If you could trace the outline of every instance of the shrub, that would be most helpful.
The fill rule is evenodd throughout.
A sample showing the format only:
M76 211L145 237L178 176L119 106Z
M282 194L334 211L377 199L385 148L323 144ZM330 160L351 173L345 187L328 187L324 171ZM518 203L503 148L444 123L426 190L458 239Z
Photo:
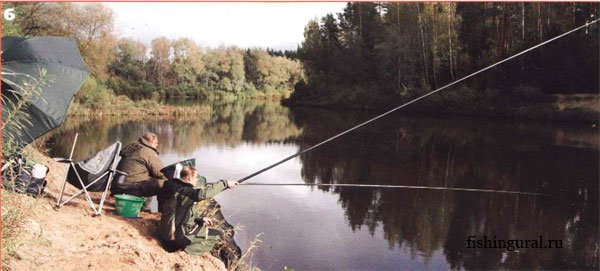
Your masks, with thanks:
M541 90L541 89L530 86L521 85L514 88L514 90L509 94L513 97L517 98L519 103L536 103L543 102L548 95L545 95Z
M80 89L76 96L76 100L81 106L93 109L97 109L105 107L109 102L110 91L107 87L100 83L93 77L88 77Z
M160 100L160 96L161 98L160 92L156 91L155 91L151 93L150 99L154 101L156 101Z

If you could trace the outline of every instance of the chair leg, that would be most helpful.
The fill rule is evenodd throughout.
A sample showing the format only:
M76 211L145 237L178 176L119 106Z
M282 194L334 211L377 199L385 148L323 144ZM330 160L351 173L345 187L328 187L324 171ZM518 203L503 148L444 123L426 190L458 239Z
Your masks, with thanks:
M84 195L85 198L89 205L93 210L96 215L98 215L98 212L86 188L86 186L82 180L77 170L75 170L75 173L82 187L82 188Z
M98 215L100 215L102 211L105 199L112 182L112 180L114 176L114 172L111 170L108 176L107 183L106 187L102 195L98 209L99 213Z
M70 197L60 204L63 205L72 200L78 196L82 194L84 194L84 198L85 196L87 201L89 197L88 205L94 209L95 216L96 215L100 215L98 214L102 211L99 209L95 209L95 205L91 199L91 197L87 191L87 188L93 185L98 181L102 179L105 175L109 174L109 172L106 172L99 177L98 177L93 181L86 186L82 186L83 188L78 191ZM107 192L103 192L103 197L104 199ZM105 191L108 191L108 188L105 188ZM89 204L91 200L92 204Z
M60 192L56 206L58 208L62 206L61 201L64 194L64 192L66 185L68 176L68 172L71 166L72 162L71 162L66 165L66 172L65 177L61 186Z
M64 192L68 176L68 173L71 166L75 169L75 167L73 163L71 159L72 159L74 151L77 141L78 137L78 133L76 133L75 136L72 147L69 157L69 161L71 161L67 164L65 177L63 182L61 186L61 190L59 196L56 206L58 208L60 208L63 204L69 201L69 200L63 203L61 203L62 196L64 195Z

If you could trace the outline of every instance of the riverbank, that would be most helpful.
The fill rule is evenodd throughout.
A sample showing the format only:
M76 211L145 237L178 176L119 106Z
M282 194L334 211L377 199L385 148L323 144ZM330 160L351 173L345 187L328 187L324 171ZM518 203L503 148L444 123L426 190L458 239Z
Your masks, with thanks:
M238 101L278 102L287 96L264 96L217 98L211 98L207 100L203 100L199 98L185 97L181 97L158 100L164 98L133 100L126 96L120 95L108 94L105 102L95 103L81 102L75 99L70 106L67 115L72 116L98 117L107 116L158 116L162 117L169 116L180 116L209 117L212 113L212 104L226 104ZM172 105L164 102L173 102ZM210 104L204 102L210 100Z
M464 88L452 92L435 94L408 106L402 109L405 113L434 116L446 116L450 115L476 117L513 119L518 120L563 121L586 123L597 123L600 116L600 95L596 94L550 95L541 94L534 91L515 92L514 96L507 95L497 91L478 92ZM377 112L382 112L408 102L420 96L415 95L393 99L369 98L360 98L360 94L353 95L340 95L334 97L322 98L315 96L292 95L290 99L281 100L283 104L290 107L298 106L340 109L363 110Z
M27 150L31 155L31 160L47 165L50 169L47 179L48 183L43 197L37 199L27 196L2 190L2 231L3 235L2 248L2 270L9 270L95 270L227 270L222 262L208 253L198 256L191 256L182 251L169 253L164 250L156 238L156 234L159 216L142 212L140 219L125 219L115 214L114 199L108 197L102 216L92 217L92 211L81 196L59 209L54 209L60 186L65 173L65 167L47 156L28 146ZM67 194L71 194L76 190L67 184ZM95 201L100 197L100 193L91 193Z
M87 104L74 101L69 108L68 116L92 116L96 117L107 116L133 115L146 116L209 116L211 113L211 107L206 105L182 106L162 104L155 100L150 99L146 99L135 101L123 95L109 95L105 103L97 104Z

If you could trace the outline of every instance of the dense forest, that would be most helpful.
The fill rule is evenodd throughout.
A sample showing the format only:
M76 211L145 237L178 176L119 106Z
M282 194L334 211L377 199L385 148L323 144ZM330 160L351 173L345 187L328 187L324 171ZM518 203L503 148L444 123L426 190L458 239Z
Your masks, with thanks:
M439 87L597 18L597 3L436 3L348 3L343 12L310 21L305 28L305 39L297 52L306 70L307 80L297 86L291 102L326 105L351 105L370 106L397 104ZM465 82L451 93L444 93L428 101L432 107L436 102L449 101L453 104L468 105L472 101L483 110L502 104L499 100L518 100L537 99L544 94L598 93L599 55L599 42L598 27L594 25L506 63Z
M118 38L114 23L115 19L112 10L100 3L57 3L36 2L32 3L3 3L5 8L15 7L16 17L15 21L7 21L3 18L3 35L34 36L52 35L73 37L77 41L83 58L91 74L78 95L78 101L91 105L108 102L107 95L112 92L118 95L125 95L132 98L183 97L208 98L257 97L279 97L289 95L295 84L304 78L302 66L299 61L293 59L295 52L256 48L242 49L234 47L204 48L189 38L182 38L171 40L161 36L152 40L149 46L139 41L128 38Z
M537 44L598 18L597 4L591 3L371 3L350 3L340 12L309 21L305 28L304 39L295 51L276 51L271 49L224 47L206 49L189 38L170 39L159 36L147 44L128 38L117 38L112 10L100 3L4 3L5 8L16 7L16 19L12 21L3 20L3 34L27 36L56 35L74 37L91 74L78 94L77 101L84 107L95 107L110 103L112 93L132 98L189 97L200 99L219 99L285 97L292 93L288 103L297 104L362 108L385 108L405 102ZM595 24L505 63L425 100L412 109L429 112L455 113L476 112L492 115L541 118L584 119L598 119L593 110L576 108L559 117L555 114L563 105L556 106L554 94L599 93L599 27Z

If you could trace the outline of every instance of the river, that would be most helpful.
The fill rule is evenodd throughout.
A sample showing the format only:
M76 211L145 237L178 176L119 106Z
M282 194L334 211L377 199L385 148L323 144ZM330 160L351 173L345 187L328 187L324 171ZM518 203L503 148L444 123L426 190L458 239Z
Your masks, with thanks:
M599 129L588 125L579 125L482 119L414 117L398 112L248 180L253 183L337 183L450 187L518 191L544 194L537 195L441 190L355 187L243 186L216 196L226 218L231 224L241 226L234 237L244 252L257 237L261 241L249 261L253 265L265 270L280 269L286 266L301 270L308 269L566 269L598 269L600 251L599 230ZM125 144L135 140L144 132L153 131L159 135L161 159L167 164L188 158L196 158L199 173L211 181L222 179L238 179L312 145L373 116L373 113L306 108L290 109L270 102L239 102L230 104L210 105L213 115L195 118L137 119L107 118L89 120L70 118L47 142L53 156L68 156L75 132L80 133L74 159L79 160L119 140ZM504 240L552 240L563 248L487 248L468 241L470 235L474 241L485 237L499 245Z

